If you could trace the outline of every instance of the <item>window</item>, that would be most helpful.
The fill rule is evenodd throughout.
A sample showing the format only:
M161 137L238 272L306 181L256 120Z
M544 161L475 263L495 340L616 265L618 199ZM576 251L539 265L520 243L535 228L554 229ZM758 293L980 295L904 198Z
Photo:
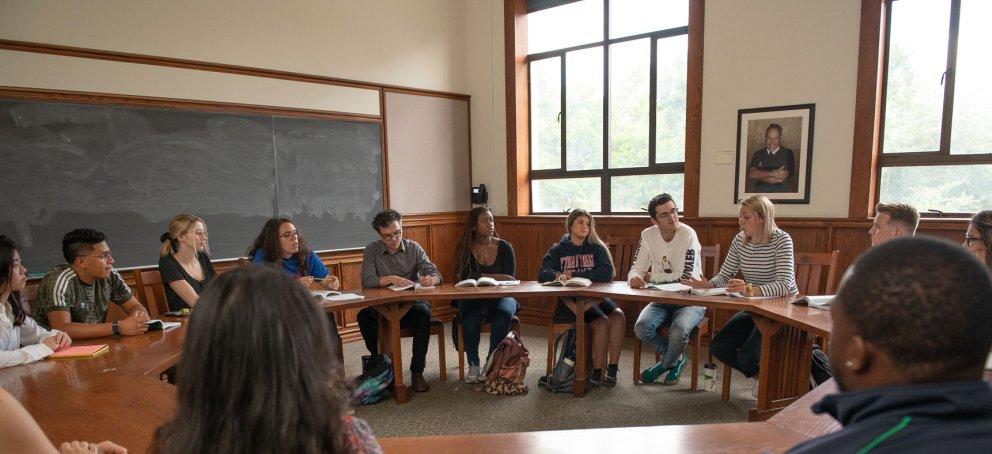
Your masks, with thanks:
M581 0L527 14L530 140L531 213L558 213L578 207L599 213L640 213L652 196L667 191L683 206L686 135L686 103L689 0Z
M879 200L885 202L902 201L911 203L921 210L963 215L992 207L992 113L992 91L986 86L992 65L987 57L988 45L992 40L992 29L986 25L992 18L992 2L985 0L889 0L883 83L884 93L880 163Z

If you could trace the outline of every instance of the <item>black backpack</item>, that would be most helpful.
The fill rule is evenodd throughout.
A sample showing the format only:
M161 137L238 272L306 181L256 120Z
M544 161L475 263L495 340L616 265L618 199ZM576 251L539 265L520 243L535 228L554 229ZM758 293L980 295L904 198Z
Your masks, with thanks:
M539 379L539 387L540 387L554 394L561 393L572 393L575 376L575 365L576 353L575 349L576 337L575 329L573 328L565 332L558 335L555 340L553 358L556 358L551 374L544 376Z

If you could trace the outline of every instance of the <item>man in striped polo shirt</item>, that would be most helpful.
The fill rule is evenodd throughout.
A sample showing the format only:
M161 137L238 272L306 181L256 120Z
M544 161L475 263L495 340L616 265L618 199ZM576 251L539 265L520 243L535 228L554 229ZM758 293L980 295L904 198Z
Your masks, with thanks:
M104 234L93 229L76 229L66 234L63 239L63 253L67 263L54 267L42 280L32 316L40 326L65 332L73 339L81 339L125 335L138 335L147 331L148 314L121 277L112 267L114 261ZM119 305L129 316L123 320L107 323L105 319L110 302Z

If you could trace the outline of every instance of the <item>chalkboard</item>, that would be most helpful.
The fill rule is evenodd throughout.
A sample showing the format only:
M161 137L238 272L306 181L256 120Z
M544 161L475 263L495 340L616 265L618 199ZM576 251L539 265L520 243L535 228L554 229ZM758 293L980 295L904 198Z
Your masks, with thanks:
M242 257L267 218L276 215L290 217L314 250L357 248L376 238L370 226L371 218L384 207L380 127L379 123L163 108L135 107L0 99L0 232L18 242L26 265L35 273L62 262L61 238L67 231L83 226L105 232L118 267L157 265L158 239L173 216L184 211L206 219L213 259Z

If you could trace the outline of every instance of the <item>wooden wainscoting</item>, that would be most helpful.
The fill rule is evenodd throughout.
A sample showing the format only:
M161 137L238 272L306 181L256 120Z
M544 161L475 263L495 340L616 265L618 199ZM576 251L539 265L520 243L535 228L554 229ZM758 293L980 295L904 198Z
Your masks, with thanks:
M871 220L825 219L779 219L777 224L793 237L795 252L821 252L840 251L839 269L835 274L835 284L839 281L845 269L863 252L870 246L868 231L871 226ZM511 243L515 249L518 278L525 280L535 280L544 254L552 244L558 242L565 231L565 216L528 216L524 217L497 217L496 222L499 235ZM729 249L731 241L739 230L737 218L683 218L683 222L695 229L702 245L720 244L724 258ZM648 216L602 216L596 218L597 230L600 237L605 239L611 236L628 237L638 237L641 231L651 225ZM960 243L967 226L967 220L926 220L921 221L918 234L942 237ZM541 301L534 304L522 306L519 316L524 323L546 323L553 310L554 301ZM635 304L620 303L627 316L628 326L631 330L637 314ZM726 317L716 320L720 326Z

